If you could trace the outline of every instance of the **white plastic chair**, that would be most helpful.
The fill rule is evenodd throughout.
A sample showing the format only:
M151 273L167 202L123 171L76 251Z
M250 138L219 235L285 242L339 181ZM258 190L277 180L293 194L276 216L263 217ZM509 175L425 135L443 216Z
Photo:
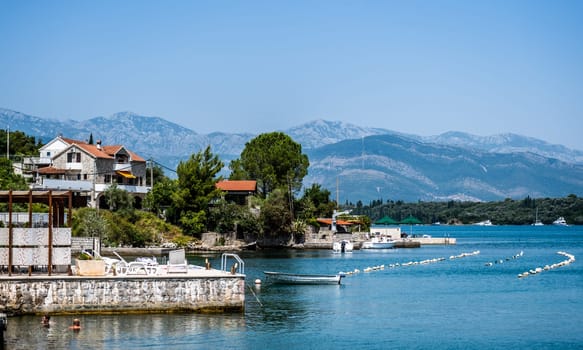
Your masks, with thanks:
M141 275L139 274L148 275L154 275L158 273L158 265L149 265L148 263L135 261L133 262L128 262L116 252L112 252L121 260L116 264L116 273L120 275Z
M173 250L169 252L169 258L167 264L167 273L172 273L176 272L183 273L188 273L188 264L185 255L185 249L179 249L177 250Z

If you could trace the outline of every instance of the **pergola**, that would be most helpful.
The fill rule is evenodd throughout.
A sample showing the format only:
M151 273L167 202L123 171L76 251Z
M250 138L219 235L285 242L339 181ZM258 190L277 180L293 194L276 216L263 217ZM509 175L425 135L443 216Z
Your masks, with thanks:
M65 204L67 211L67 226L71 227L73 199L72 191L54 191L50 190L34 191L16 191L11 190L7 191L0 191L0 203L8 203L8 267L9 275L12 274L14 240L12 219L13 209L13 204L18 203L27 203L29 219L27 225L31 229L33 220L32 204L36 203L40 203L48 205L49 212L48 219L48 274L51 275L53 258L52 254L53 250L53 227L60 227L64 226L64 222Z

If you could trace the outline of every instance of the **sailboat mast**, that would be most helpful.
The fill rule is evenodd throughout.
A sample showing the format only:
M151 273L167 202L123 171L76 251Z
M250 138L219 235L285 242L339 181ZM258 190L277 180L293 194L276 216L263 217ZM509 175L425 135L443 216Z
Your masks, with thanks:
M336 204L337 204L336 208L339 209L339 178L337 175L336 184Z

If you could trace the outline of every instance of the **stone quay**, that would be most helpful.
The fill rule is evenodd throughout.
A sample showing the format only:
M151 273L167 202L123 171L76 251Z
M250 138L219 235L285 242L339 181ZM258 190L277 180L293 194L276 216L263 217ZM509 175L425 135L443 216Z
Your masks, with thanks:
M0 276L0 312L13 316L31 314L100 314L133 313L194 312L200 313L233 312L244 312L245 296L245 275L212 269L199 269L183 274L107 276L73 276L63 275L41 276Z

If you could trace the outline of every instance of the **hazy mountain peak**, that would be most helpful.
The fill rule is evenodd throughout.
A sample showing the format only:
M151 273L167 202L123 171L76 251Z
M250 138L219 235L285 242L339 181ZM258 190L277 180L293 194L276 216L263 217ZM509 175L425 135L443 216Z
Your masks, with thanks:
M316 148L325 145L336 143L348 139L359 139L363 137L374 135L391 134L395 132L387 130L376 128L363 127L340 121L330 121L318 119L286 130L286 133L292 137L296 142L300 142L304 148Z
M573 193L579 195L583 192L583 152L572 150L560 145L552 145L540 140L510 133L487 136L479 136L457 131L452 131L430 137L415 136L379 128L363 127L344 122L318 119L283 131L302 145L310 160L310 168L304 184L318 183L334 192L339 179L341 202L373 199L432 200L467 199L484 200L531 197L558 197ZM62 121L31 116L7 109L0 109L0 123L47 142L60 134L73 139L87 139L90 134L108 144L121 144L145 158L152 158L169 170L167 176L176 176L171 171L178 163L209 146L226 164L230 159L238 158L246 143L257 135L216 132L204 136L159 117L147 117L128 111L117 113L109 117L97 117L82 121Z

